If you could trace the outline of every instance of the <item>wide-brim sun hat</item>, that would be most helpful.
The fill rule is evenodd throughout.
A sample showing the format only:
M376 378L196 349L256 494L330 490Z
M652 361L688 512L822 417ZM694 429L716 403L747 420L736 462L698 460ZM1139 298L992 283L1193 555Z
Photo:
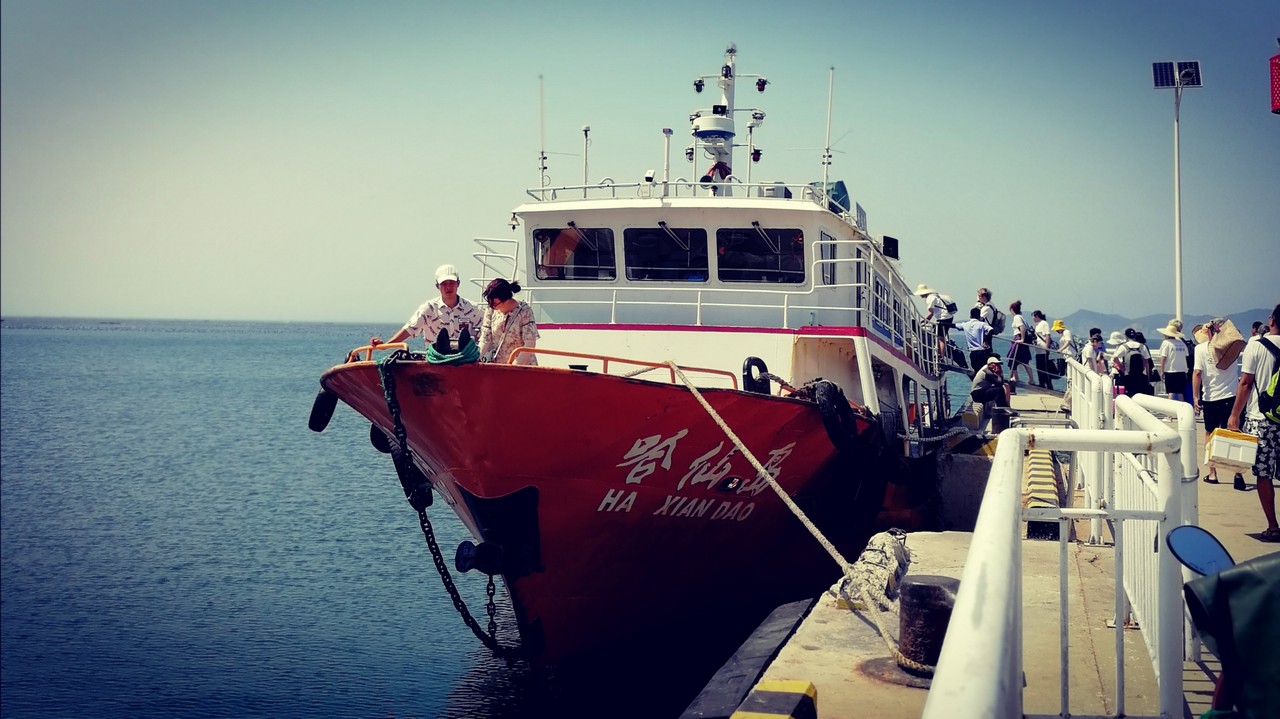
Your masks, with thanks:
M1052 327L1052 331L1064 331L1067 329L1064 321L1060 319L1054 321Z
M1183 325L1180 320L1175 318L1170 320L1165 328L1157 328L1157 332L1167 337L1183 340L1186 339L1182 332Z
M1206 326L1202 324L1198 324L1193 327L1192 336L1197 344L1202 344L1209 341L1210 337Z
M437 268L435 272L435 281L437 285L447 280L451 280L456 282L460 281L458 272L455 266L448 263Z
M1126 340L1124 334L1118 331L1113 331L1110 336L1106 341L1106 344L1113 346L1117 346L1124 343Z
M928 295L937 293L938 291L924 283L920 283L915 291L916 296L924 297Z

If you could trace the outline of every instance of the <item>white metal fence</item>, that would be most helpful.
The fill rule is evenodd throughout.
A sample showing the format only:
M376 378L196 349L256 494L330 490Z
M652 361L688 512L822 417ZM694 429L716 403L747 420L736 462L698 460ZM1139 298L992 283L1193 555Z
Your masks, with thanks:
M1023 519L1060 521L1060 715L1071 715L1068 675L1067 524L1071 519L1090 519L1092 542L1101 543L1102 523L1110 524L1115 538L1115 590L1116 716L1125 716L1124 619L1134 615L1143 633L1158 683L1161 717L1181 716L1185 624L1181 592L1182 570L1159 538L1188 519L1194 520L1197 468L1195 464L1195 421L1189 405L1150 396L1113 398L1110 379L1087 371L1083 366L1069 360L1073 416L1080 429L1010 429L1002 433L975 530L952 617L925 710L924 717L963 717L1023 716L1021 535ZM1080 508L1022 510L1023 451L1030 447L1075 452L1074 465L1086 490L1086 505Z

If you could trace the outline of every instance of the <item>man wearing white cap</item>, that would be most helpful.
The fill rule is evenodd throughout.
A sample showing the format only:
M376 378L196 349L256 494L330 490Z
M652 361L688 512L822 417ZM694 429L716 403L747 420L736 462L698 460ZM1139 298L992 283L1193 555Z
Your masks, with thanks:
M435 275L436 286L440 292L440 296L423 303L411 316L404 326L391 336L387 342L396 343L411 337L422 337L428 346L441 340L458 339L464 332L473 337L482 323L483 314L479 307L458 295L459 275L454 265L446 264L437 268ZM375 346L383 342L379 337L372 337L369 343ZM441 353L449 354L448 348L440 348Z
M971 397L974 402L982 404L993 402L999 407L1008 407L1010 403L1010 388L1002 376L1001 367L1002 362L999 357L991 356L984 367L976 372L971 388Z

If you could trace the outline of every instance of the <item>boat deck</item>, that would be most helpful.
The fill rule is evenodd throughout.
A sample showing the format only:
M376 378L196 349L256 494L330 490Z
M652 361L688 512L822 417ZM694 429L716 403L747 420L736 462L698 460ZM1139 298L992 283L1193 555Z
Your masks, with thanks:
M920 717L929 690L896 683L889 652L872 623L839 605L832 595L825 593L768 666L760 680L801 680L815 685L817 717ZM1069 639L1069 704L1073 716L1116 716L1114 630L1107 625L1114 620L1114 562L1111 535L1105 534L1103 544L1092 546L1080 541L1068 543ZM1027 716L1058 716L1061 703L1059 633L1059 542L1023 540L1025 710ZM1230 474L1222 473L1220 485L1198 483L1200 524L1219 538L1237 562L1278 550L1277 546L1255 538L1265 524L1251 475L1246 475L1248 491L1234 490ZM913 557L908 574L960 577L971 535L967 532L909 533L906 544ZM1159 713L1157 685L1141 634L1136 631L1125 631L1125 715L1150 717ZM1196 717L1208 710L1220 664L1206 648L1201 661L1184 663L1184 716ZM1014 410L1056 412L1062 399L1054 394L1024 393L1014 397ZM1075 536L1088 538L1088 522L1079 522ZM1204 433L1201 424L1197 447L1203 457ZM1079 506L1081 493L1076 492L1073 504ZM890 627L897 630L896 617Z

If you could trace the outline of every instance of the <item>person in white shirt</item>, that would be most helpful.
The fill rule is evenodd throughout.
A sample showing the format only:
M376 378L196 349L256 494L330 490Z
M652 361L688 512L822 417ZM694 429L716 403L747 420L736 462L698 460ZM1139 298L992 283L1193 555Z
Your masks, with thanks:
M979 310L979 318L994 328L996 321L996 309L990 303L992 296L991 291L985 287L980 287L977 291L977 301L974 306ZM993 350L992 337L993 333L987 335L985 341L986 350Z
M1259 409L1257 387L1270 380L1280 362L1274 352L1266 344L1280 352L1280 304L1277 304L1266 324L1268 334L1247 344L1244 350L1239 383L1227 425L1228 429L1236 430L1241 427L1240 417L1243 410L1245 419L1243 426L1244 431L1257 436L1259 441L1253 471L1257 479L1257 492L1268 525L1258 538L1267 542L1280 542L1280 526L1277 521L1273 480L1277 478L1280 467L1280 425L1265 417Z
M1012 315L1013 339L1009 352L1008 360L1010 364L1010 381L1016 385L1019 367L1025 368L1027 377L1026 383L1029 387L1033 383L1030 365L1031 352L1030 348L1033 343L1033 331L1022 315L1022 304L1020 300L1016 300L1010 304L1009 309Z
M462 340L470 338L474 339L480 328L483 314L479 307L458 295L459 276L455 266L447 264L439 267L435 273L435 286L440 292L440 296L424 303L412 314L406 324L388 339L386 343L398 343L410 337L422 337L427 345L436 345L441 354L451 354L450 339L458 339L459 345L466 344ZM370 346L376 346L383 343L379 336L370 339Z
M1086 368L1095 373L1101 375L1107 372L1106 354L1103 344L1103 339L1100 332L1090 334L1089 343L1081 350L1081 362Z
M1050 343L1050 326L1043 312L1035 309L1032 314L1032 319L1035 324L1034 332L1035 340L1034 348L1038 385L1043 388L1052 389L1052 375L1048 364Z
M1164 382L1168 398L1185 402L1185 391L1187 380L1187 366L1188 352L1184 340L1182 321L1174 318L1163 328L1158 328L1157 332L1165 337L1160 348L1160 359L1159 372Z
M1215 322L1209 322L1193 334L1197 344L1194 350L1192 380L1193 405L1197 413L1203 412L1204 424L1206 436L1216 429L1227 427L1240 379L1240 365L1234 362L1222 369L1218 368L1209 344ZM1202 481L1212 484L1218 484L1216 468L1210 467L1208 476ZM1247 490L1241 473L1236 473L1234 487L1242 491Z
M925 321L935 323L937 336L938 354L940 358L946 356L946 346L950 330L954 328L954 315L948 308L949 302L954 308L954 302L926 284L920 283L915 294L925 299L926 308Z
M1057 350L1061 356L1059 363L1059 370L1057 374L1060 376L1066 376L1065 366L1065 359L1079 361L1080 357L1074 343L1073 335L1063 320L1059 319L1053 322L1052 330L1059 333Z

